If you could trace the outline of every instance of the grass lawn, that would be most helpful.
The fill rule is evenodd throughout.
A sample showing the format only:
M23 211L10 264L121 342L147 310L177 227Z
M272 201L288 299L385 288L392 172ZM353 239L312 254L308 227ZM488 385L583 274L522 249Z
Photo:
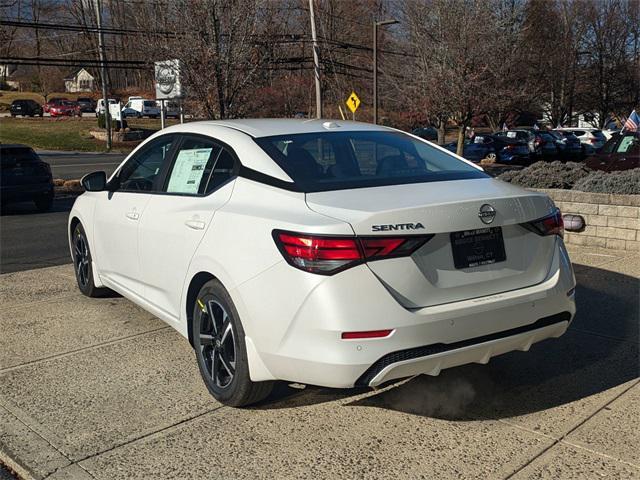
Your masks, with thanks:
M89 129L96 126L96 119L88 119L64 118L60 119L44 118L7 118L0 118L0 143L22 143L35 148L57 150L100 151L105 151L105 145L89 136Z
M0 119L0 143L19 143L28 145L35 148L52 150L89 151L105 151L105 144L90 137L89 130L97 127L96 119L92 117L74 118L17 118L5 117ZM130 128L135 129L159 130L160 126L160 119L130 119L128 123ZM114 151L128 152L136 146L138 142L128 142L124 143L114 144ZM168 125L176 124L175 120L167 121Z

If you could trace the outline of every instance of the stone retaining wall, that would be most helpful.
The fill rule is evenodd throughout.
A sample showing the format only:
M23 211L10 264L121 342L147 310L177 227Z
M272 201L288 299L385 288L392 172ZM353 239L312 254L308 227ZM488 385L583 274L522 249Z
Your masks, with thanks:
M585 218L586 227L582 232L565 232L565 242L569 244L609 248L611 249L640 251L640 195L623 195L591 193L570 190L550 189L537 189L541 191L547 193L554 201L563 214L578 214Z

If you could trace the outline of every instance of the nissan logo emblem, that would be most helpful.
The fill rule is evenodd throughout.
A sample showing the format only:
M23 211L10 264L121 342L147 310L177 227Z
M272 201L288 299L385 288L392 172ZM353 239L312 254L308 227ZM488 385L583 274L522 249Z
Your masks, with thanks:
M478 215L480 219L483 223L488 224L492 223L496 215L496 211L493 206L488 204L484 204L480 207Z

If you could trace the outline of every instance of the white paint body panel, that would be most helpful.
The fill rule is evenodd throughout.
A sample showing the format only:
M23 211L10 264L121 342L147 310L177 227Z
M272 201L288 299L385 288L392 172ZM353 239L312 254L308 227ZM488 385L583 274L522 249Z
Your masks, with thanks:
M575 314L574 298L566 294L576 286L572 268L562 240L557 236L539 237L517 225L547 215L554 206L547 196L490 179L451 181L306 194L287 190L238 176L207 197L192 197L156 194L89 192L78 197L71 212L70 223L83 222L94 259L93 272L98 285L108 286L164 320L186 337L189 332L187 294L192 278L204 271L216 277L230 293L245 330L251 377L254 381L277 379L334 387L350 387L380 358L393 352L439 343L450 344L530 325L542 318L565 312ZM411 257L369 262L330 276L315 275L290 266L277 249L271 233L276 229L328 235L371 235L372 224L419 222L435 237ZM292 182L285 172L266 155L248 135L258 136L323 130L322 122L246 120L186 123L165 129L156 136L172 132L198 133L221 140L233 149L244 166L284 182ZM421 373L437 374L441 369L470 362L486 363L491 356L519 349L524 350L537 341L561 335L569 324L564 322L423 358L394 363L378 372L368 384L375 385L394 378ZM492 225L504 228L507 262L458 271L452 267L448 232L484 227L477 215L482 203L492 203L498 212ZM392 329L388 338L356 341L341 339L341 332ZM340 128L373 130L385 127L339 121ZM193 219L204 223L203 229L192 229L184 223ZM139 216L134 220L125 215L135 210Z

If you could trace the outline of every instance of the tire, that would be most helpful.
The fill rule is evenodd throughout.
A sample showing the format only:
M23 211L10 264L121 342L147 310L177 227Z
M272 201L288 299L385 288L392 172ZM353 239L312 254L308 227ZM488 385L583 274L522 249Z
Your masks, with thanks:
M106 288L100 288L96 287L93 278L92 263L92 259L88 241L82 224L78 223L75 228L72 237L72 255L75 274L79 289L85 296L92 297L100 297L108 295L111 291Z
M245 341L245 334L236 309L227 291L219 281L211 280L200 289L193 308L192 336L194 348L199 369L204 382L212 396L220 402L228 406L239 407L250 405L266 398L272 391L274 382L254 382L250 380Z
M34 202L38 211L43 212L47 212L51 210L53 203L54 197L53 193L48 195L44 195L36 198L35 197Z
M491 161L497 161L497 157L496 153L492 152L491 152L487 154L486 158Z

